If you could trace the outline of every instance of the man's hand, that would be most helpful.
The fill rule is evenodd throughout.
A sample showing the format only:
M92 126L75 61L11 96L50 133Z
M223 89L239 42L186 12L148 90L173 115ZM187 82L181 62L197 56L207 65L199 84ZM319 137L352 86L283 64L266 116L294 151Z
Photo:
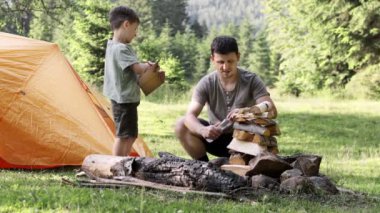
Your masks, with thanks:
M215 125L211 125L209 126L205 126L201 128L199 133L200 133L201 136L206 139L210 139L214 140L219 137L222 133L221 129L219 128Z
M235 109L234 109L227 115L227 119L231 120L231 121L235 119L238 114L241 114L249 111L249 108L237 108Z

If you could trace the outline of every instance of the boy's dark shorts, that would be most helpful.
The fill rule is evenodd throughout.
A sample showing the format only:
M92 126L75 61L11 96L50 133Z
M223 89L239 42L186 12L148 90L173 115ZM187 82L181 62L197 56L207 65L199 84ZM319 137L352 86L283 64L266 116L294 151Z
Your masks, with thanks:
M207 139L202 138L202 141L205 146L207 152L213 155L220 157L230 157L229 150L227 147L233 138L232 135L234 134L230 133L225 133L220 136L212 142L210 143L205 140ZM203 125L207 126L211 125L206 121L202 119L198 119Z
M116 135L119 138L124 138L135 137L135 139L138 135L138 120L137 107L140 103L118 103L112 100L111 99L113 118L114 118Z

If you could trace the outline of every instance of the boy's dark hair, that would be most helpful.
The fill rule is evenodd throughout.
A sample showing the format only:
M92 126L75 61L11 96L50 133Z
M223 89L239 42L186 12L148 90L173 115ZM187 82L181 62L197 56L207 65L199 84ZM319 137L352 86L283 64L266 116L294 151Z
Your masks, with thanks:
M111 27L112 30L118 29L124 21L128 21L132 23L136 23L134 22L140 23L139 17L137 15L134 10L125 6L119 6L112 9L109 14L109 20Z
M234 52L237 54L239 53L238 46L236 39L230 36L217 36L219 37L215 37L211 45L211 52L212 56L214 53L222 54L226 54Z

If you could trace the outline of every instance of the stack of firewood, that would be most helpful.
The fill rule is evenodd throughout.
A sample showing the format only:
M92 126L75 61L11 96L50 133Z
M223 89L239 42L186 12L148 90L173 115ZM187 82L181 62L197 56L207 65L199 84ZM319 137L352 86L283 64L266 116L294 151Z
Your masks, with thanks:
M269 108L268 102L264 102L264 103L248 108L241 109L238 114L235 114L233 128L234 128L233 139L228 147L231 153L229 164L236 165L247 165L248 163L253 157L266 153L278 154L279 152L276 136L280 134L279 126L277 122L269 117L267 112Z

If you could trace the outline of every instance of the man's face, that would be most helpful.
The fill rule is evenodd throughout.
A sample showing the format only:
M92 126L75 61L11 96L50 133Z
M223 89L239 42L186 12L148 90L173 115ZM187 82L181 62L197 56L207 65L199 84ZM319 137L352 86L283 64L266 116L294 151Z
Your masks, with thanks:
M215 53L211 56L211 60L215 68L218 72L221 77L224 78L230 78L235 76L237 72L237 67L240 56L241 55L234 52L226 54L221 54Z

